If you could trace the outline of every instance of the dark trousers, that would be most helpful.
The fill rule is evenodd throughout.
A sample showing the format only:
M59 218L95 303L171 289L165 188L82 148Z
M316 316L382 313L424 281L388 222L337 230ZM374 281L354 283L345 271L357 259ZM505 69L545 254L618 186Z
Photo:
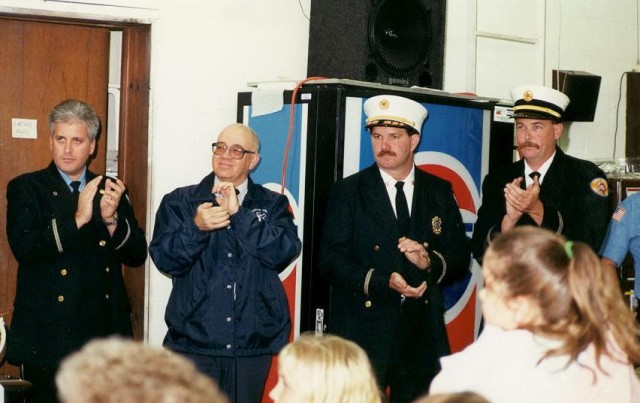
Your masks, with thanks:
M397 330L396 342L392 348L388 367L386 371L385 382L379 385L384 392L388 387L390 403L409 403L421 396L427 394L432 380L439 371L440 367L438 359L434 356L431 363L423 361L416 357L416 352L424 349L423 344L430 341L417 339L414 335L427 333L424 327L429 325L415 319L421 315L425 315L422 301L408 299L403 303L400 326Z
M24 364L22 377L32 383L32 388L28 393L27 403L58 403L55 381L55 377L57 368L51 367L45 367L36 365Z
M197 368L203 373L214 379L222 391L226 393L232 403L257 403L261 402L265 384L273 357L269 355L246 357L216 357L180 352L180 353L193 361Z

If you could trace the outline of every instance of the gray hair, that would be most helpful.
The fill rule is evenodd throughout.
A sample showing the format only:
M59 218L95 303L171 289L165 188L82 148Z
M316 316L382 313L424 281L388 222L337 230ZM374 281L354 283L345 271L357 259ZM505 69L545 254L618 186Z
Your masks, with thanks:
M49 115L49 129L51 134L53 134L56 123L67 123L80 122L85 124L88 129L88 136L91 141L95 140L100 129L100 121L95 111L92 106L84 102L74 99L67 99L55 106L51 111Z

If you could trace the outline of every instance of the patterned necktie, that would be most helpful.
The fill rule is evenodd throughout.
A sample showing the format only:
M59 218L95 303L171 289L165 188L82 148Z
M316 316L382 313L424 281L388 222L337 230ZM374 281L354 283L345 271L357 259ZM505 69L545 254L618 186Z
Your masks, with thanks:
M396 190L396 198L395 202L396 208L396 213L401 233L405 236L409 236L410 226L411 227L409 210L407 200L403 188L405 182L399 181L395 183Z

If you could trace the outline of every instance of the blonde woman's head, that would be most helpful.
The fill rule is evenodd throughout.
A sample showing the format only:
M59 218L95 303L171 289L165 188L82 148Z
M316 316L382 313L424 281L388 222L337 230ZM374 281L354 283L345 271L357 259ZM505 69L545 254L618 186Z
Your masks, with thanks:
M289 402L308 403L324 402L377 403L381 402L381 396L368 358L364 350L354 343L334 335L317 336L312 334L303 334L296 340L285 347L278 356L278 366L279 376L277 385L271 391L269 395L276 403L285 403Z

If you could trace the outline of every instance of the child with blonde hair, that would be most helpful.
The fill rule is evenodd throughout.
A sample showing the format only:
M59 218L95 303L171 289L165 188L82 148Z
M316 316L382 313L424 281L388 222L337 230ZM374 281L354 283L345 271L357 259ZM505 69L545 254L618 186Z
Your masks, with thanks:
M382 396L377 385L373 371L366 353L357 344L337 336L331 335L317 336L310 333L302 335L296 340L285 347L278 356L278 382L268 395L276 403L286 403L290 402L303 403L382 403Z

